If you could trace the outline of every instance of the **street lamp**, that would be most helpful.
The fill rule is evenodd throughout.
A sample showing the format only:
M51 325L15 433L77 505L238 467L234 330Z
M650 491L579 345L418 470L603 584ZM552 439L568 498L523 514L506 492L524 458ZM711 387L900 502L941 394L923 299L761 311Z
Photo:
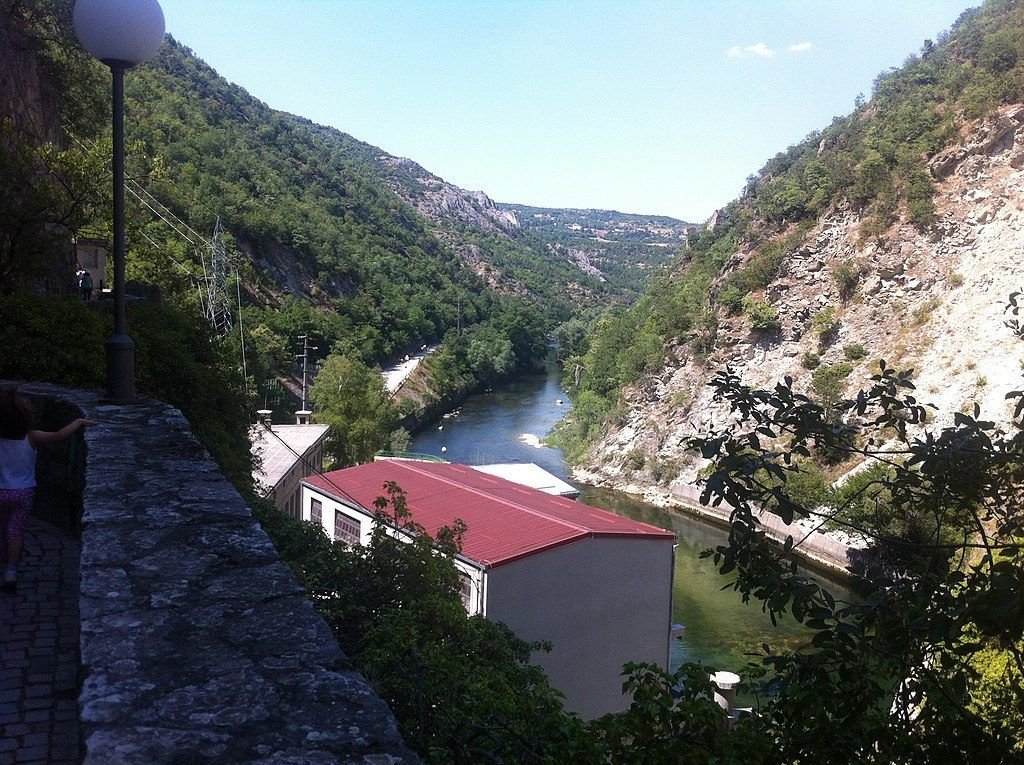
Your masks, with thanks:
M115 311L114 333L106 342L107 376L107 396L113 401L125 402L135 396L134 365L134 343L127 334L125 312L125 279L126 259L124 205L124 100L123 79L125 70L148 60L157 52L163 40L165 28L164 15L157 0L77 0L72 14L76 34L85 49L111 69L113 82L113 207L114 271L113 292Z

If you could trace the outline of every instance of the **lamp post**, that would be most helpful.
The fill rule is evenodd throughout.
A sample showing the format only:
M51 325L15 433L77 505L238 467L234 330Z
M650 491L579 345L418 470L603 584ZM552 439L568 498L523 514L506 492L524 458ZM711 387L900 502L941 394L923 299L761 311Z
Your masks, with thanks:
M114 269L113 292L115 311L114 333L106 342L107 382L107 396L111 401L124 402L135 396L134 363L134 343L127 334L125 308L125 283L126 261L124 206L124 152L123 87L125 70L148 60L157 52L163 40L165 28L163 12L157 0L77 0L73 12L73 22L77 37L88 52L110 68L113 81L113 205Z

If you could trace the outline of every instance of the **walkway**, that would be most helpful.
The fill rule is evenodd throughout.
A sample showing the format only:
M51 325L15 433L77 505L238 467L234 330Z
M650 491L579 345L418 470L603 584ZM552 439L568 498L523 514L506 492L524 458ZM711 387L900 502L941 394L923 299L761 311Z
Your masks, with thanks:
M31 519L28 528L17 594L0 593L0 765L30 763L61 765L81 762L78 715L79 631L78 605L79 549L78 541L43 521Z
M421 351L407 358L401 362L381 371L387 392L391 395L397 392L423 359L428 355L434 352L440 347L437 343L428 347L424 347Z

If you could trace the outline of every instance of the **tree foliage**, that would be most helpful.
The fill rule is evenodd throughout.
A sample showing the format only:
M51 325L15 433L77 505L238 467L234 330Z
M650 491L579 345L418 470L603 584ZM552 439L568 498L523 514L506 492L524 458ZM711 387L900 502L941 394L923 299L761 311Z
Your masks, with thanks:
M839 421L821 406L793 390L789 379L770 390L751 390L728 370L713 379L717 399L728 403L736 418L734 425L692 442L713 465L701 501L732 505L729 542L710 553L723 572L737 572L735 587L744 599L757 600L773 615L787 611L816 631L808 647L789 654L776 653L766 646L761 662L768 673L760 688L767 696L760 712L784 762L954 762L980 756L1007 762L1018 734L1002 724L1002 710L977 704L982 685L976 662L995 644L1020 667L1019 647L1024 629L1021 491L1024 448L1024 404L1018 405L1010 434L974 414L955 413L953 424L935 431L924 428L928 408L917 400L909 372L898 372L882 363L870 386L839 406L844 416ZM833 521L873 537L876 556L868 557L859 573L863 602L838 604L824 588L796 571L793 535L780 550L768 542L754 511L765 507L788 523L799 517ZM929 519L911 532L890 536L859 524L855 517L798 502L788 482L801 469L796 461L822 449L835 450L881 465L850 496L864 496L870 488L892 517Z
M327 358L311 389L310 395L317 408L317 421L330 426L330 437L327 447L337 468L369 461L375 452L385 447L397 421L397 410L387 395L379 370L368 366L351 354L335 354Z
M468 617L459 595L459 576L453 562L466 527L459 522L432 538L411 520L400 488L390 483L374 507L378 516L369 545L352 547L328 540L321 530L289 518L272 509L262 509L260 519L284 559L295 569L348 655L394 711L407 742L429 763L527 763L598 762L597 748L578 717L564 712L560 694L550 687L542 670L530 664L530 654L541 646L520 641L507 627L480 616ZM403 529L404 541L389 531L393 528Z

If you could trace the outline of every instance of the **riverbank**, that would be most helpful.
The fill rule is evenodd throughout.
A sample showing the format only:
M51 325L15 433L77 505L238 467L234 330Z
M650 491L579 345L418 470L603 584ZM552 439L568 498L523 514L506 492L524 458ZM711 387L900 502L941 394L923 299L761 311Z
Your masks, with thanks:
M776 515L761 511L756 516L769 538L783 545L790 535L794 540L793 553L811 567L822 570L830 575L845 578L852 576L851 566L862 548L829 532L818 530L813 522L805 521L787 525ZM732 507L724 504L716 507L700 503L700 493L695 487L677 487L671 490L660 487L641 487L633 484L617 485L610 483L606 478L577 467L572 469L572 479L579 482L600 486L636 496L649 504L700 519L724 529L729 529Z

